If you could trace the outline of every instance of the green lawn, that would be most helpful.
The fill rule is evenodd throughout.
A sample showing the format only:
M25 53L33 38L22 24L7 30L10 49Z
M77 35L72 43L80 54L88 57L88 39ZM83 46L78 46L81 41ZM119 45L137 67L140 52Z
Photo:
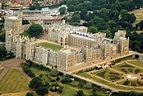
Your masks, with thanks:
M1 74L4 69L0 69L0 74Z
M41 74L48 74L48 72L46 71L39 70L41 71L37 70L39 69L34 68L30 68L35 75L38 76Z
M143 21L143 9L138 9L136 10L131 11L128 13L134 13L136 17L136 19L135 24L139 23L142 19Z
M128 72L126 73L135 73L135 70L139 70L138 73L139 73L143 72L143 70L133 66L127 63L123 63L119 65L115 65L113 68L122 72L124 73ZM141 64L143 62L135 61L128 61L129 63L134 64L141 67L142 66L143 67Z
M76 95L77 91L73 89L68 86L64 86L62 94L59 96L75 96Z
M115 82L112 82L112 80L104 79L104 80L90 75L84 72L81 73L78 73L77 75L87 78L91 80L93 80L102 84L106 84L105 85L113 87L118 89L127 90L132 90L133 92L134 88L134 87L131 88L127 86L123 86L119 84L122 84L122 82L117 85L113 83ZM125 65L123 62L123 64L115 66L113 66L117 68L118 68L118 70L121 71L119 67L119 66L124 66ZM140 91L143 89L141 88L137 88L135 89ZM138 68L130 67L133 68L133 71ZM143 70L138 71L141 72L143 71ZM121 75L122 74L118 75L121 76ZM104 81L107 80L109 81ZM128 66L127 64L126 66ZM129 71L128 69L127 71ZM94 72L93 74L95 74ZM102 70L101 69L101 71L102 71ZM104 70L103 69L103 71L104 71ZM97 72L98 72L98 71L97 70ZM99 94L99 96L100 96L100 95ZM118 66L118 67L117 67L117 66Z
M26 31L25 31L19 35L24 36L29 36L27 37L31 38L30 34Z
M41 42L43 43L38 43L38 45L44 47L45 48L49 48L55 51L62 49L63 47L58 45L52 44L45 42Z
M9 69L8 71L0 81L0 93L3 93L1 94L6 93L11 93L24 91L28 91L29 90L28 85L29 82L18 69L16 69L12 68L14 69Z
M107 80L112 81L116 81L120 79L121 79L122 75L122 74L119 73L111 70L109 69L104 69L93 73L94 75L99 76ZM115 77L116 77L116 78L115 79Z
M130 63L136 65L140 67L143 67L143 62L137 61L127 61Z

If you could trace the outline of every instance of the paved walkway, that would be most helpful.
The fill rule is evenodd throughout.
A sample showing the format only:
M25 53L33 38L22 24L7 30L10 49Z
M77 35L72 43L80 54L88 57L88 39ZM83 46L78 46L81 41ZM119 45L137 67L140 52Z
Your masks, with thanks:
M23 59L12 58L14 59L10 59L5 61L0 62L0 69L4 69L0 75L0 79L2 79L2 78L7 72L10 68L15 68L19 70L20 70L20 71L30 82L31 78L28 76L27 76L20 66L21 61L22 62L25 62L25 60Z

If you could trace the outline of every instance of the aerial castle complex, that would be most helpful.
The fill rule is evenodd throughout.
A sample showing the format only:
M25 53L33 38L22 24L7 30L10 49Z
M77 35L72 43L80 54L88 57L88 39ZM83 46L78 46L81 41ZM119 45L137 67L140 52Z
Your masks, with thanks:
M82 26L81 27L77 27L65 24L65 22L64 22L60 24L55 24L55 23L45 26L42 28L47 29L45 35L46 33L46 38L41 40L42 39L30 38L19 35L23 32L28 29L29 25L22 25L22 17L19 13L19 16L9 16L5 17L5 24L6 38L6 42L5 46L7 51L13 51L17 58L23 58L27 60L31 60L39 63L40 64L46 65L57 66L58 69L64 71L69 71L74 70L78 68L80 68L84 66L89 66L103 60L112 59L119 56L124 55L129 53L129 38L125 38L126 32L124 31L120 31L116 32L114 37L113 39L107 38L105 33L101 33L101 32L93 34L87 32L87 28ZM59 50L53 50L49 48L45 48L37 44L42 42L46 42L61 46L63 47Z

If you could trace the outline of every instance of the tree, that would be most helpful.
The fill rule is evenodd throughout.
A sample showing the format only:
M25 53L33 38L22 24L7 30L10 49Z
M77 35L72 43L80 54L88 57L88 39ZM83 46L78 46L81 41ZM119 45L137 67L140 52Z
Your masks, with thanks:
M34 96L33 92L30 92L26 93L26 95L24 96Z
M84 19L86 14L87 14L87 10L86 9L82 9L80 13L81 19Z
M79 22L81 18L80 14L73 14L72 19L71 18L72 22Z
M40 77L35 77L30 81L29 86L30 88L35 89L36 89L42 86L42 84L43 86L42 81Z
M90 89L92 88L92 84L90 83L86 83L85 86L85 88Z
M43 95L48 94L48 88L44 86L37 88L36 93L43 96Z
M61 79L58 77L57 76L56 81L59 81Z
M22 20L22 25L29 24L29 21L27 20Z
M139 57L139 55L136 54L135 57L137 60Z
M63 87L60 86L57 91L58 93L62 93L63 91Z
M79 88L83 88L84 87L84 83L80 82L79 82L78 86Z
M66 7L62 7L58 10L60 13L60 15L64 15L66 12Z
M43 27L41 25L37 24L35 24L33 23L29 28L29 33L31 36L32 37L36 37L40 36L43 32Z
M131 14L130 14L128 18L130 19L130 21L129 19L130 23L134 23L136 21L136 17L133 13Z
M0 58L4 58L6 56L7 52L5 47L0 47Z
M53 69L50 73L50 75L54 77L58 76L59 72L57 69Z
M143 20L141 20L138 25L139 25L140 30L143 30Z
M82 90L79 90L76 95L77 96L85 96Z
M97 33L98 31L97 27L93 26L91 26L88 28L88 32L93 33Z
M68 77L66 77L62 79L61 82L61 83L66 84L72 82L72 80Z
M110 34L112 33L108 30L103 31L106 33L106 37L110 38L112 34Z

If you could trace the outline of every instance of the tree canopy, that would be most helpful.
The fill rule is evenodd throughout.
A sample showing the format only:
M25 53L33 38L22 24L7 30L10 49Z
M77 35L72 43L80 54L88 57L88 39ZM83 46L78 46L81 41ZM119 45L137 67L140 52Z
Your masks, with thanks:
M40 87L36 89L36 93L42 96L46 94L48 94L48 88L43 86L41 87Z
M82 90L79 90L76 95L77 96L85 96Z
M36 89L43 85L42 81L40 77L35 77L30 81L29 86L31 89Z
M60 13L60 15L64 15L66 12L66 7L62 7L58 10Z
M39 24L35 24L33 23L29 28L29 33L31 37L39 37L42 33L43 35L43 27L40 25Z
M27 20L22 20L22 25L29 24L29 21Z

